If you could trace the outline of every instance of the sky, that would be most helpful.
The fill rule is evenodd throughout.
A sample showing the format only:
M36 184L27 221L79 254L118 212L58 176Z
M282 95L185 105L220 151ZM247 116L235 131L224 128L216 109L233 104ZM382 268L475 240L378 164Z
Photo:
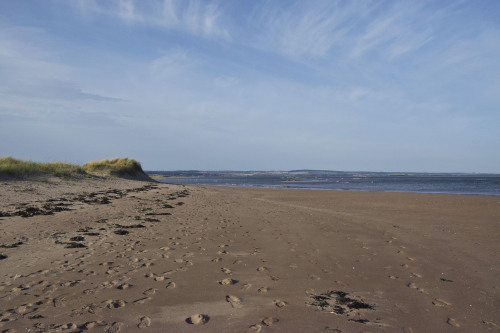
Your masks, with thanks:
M0 155L43 162L62 161L79 164L104 158L127 157L138 160L145 170L272 170L317 169L351 171L450 172L500 173L500 1L490 0L460 1L355 1L229 0L225 1L161 0L0 0Z

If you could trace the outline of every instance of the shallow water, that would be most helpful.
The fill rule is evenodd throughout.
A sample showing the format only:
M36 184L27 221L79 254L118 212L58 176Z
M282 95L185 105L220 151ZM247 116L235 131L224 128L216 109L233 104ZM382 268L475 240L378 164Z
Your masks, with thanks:
M350 172L312 171L288 172L241 172L181 171L157 171L148 173L152 175L162 175L166 178L156 178L160 182L176 184L188 184L222 186L277 188L332 190L370 191L395 192L444 193L465 194L500 195L500 175L466 174L386 173Z

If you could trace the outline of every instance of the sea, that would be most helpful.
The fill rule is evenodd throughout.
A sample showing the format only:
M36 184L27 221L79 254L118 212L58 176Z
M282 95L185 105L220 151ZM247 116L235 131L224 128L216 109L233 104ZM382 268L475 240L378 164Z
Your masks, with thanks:
M322 190L396 192L438 193L457 194L500 195L500 174L461 174L439 173L397 173L375 172L355 172L308 170L296 170L294 171L148 171L147 173L158 181L172 184L221 186L238 187L305 189Z

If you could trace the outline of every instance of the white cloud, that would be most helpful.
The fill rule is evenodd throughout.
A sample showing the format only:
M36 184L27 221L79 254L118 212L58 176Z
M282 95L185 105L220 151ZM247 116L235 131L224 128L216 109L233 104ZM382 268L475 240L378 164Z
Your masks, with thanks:
M385 57L395 58L417 50L430 41L432 37L434 23L440 16L425 9L423 4L405 1L405 2L325 1L305 2L298 1L289 6L283 6L282 3L270 2L261 10L254 15L255 19L254 25L264 25L256 29L262 35L257 38L257 47L262 48L286 55L297 59L306 58L318 59L323 58L341 58L349 55L355 58L360 58L372 50Z
M338 2L324 1L322 2L315 2L316 6L309 6L309 2L298 2L287 8L283 8L282 6L274 7L274 3L270 3L261 11L258 22L264 24L265 28L261 42L265 43L267 47L270 47L280 52L297 57L310 55L314 57L318 57L325 56L339 41L343 40L353 27L346 24L355 10L355 7L352 2L342 6Z
M353 57L361 57L366 53L374 50L379 53L394 58L418 49L427 43L432 39L432 26L431 17L426 15L422 15L422 10L416 6L406 3L402 4L396 4L388 9L384 14L375 16L369 21L365 28L363 33L356 38L352 52Z

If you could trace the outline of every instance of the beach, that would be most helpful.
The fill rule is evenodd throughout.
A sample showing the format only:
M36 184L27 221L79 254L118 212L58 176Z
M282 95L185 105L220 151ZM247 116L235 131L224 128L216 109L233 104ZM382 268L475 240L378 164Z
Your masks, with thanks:
M99 180L0 181L0 332L407 332L487 332L500 330L500 196L241 188L174 185L114 178Z

